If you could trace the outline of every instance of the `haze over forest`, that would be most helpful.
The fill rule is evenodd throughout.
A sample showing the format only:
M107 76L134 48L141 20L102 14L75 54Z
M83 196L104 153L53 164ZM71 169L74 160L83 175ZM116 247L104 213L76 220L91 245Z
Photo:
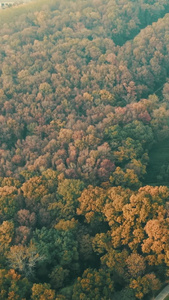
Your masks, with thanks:
M41 0L0 10L0 206L0 300L151 300L169 280L169 0Z

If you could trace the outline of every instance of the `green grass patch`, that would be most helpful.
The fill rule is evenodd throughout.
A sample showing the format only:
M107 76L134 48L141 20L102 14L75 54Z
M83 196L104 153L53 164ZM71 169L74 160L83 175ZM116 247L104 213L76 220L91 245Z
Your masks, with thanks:
M164 300L169 300L169 294L167 297L166 296Z

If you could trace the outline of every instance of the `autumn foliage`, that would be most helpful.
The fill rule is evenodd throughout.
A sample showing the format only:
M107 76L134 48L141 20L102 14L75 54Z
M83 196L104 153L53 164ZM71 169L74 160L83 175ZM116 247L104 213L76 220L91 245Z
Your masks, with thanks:
M148 299L156 294L168 280L169 274L169 205L169 160L168 156L169 142L169 81L168 77L169 63L169 4L167 0L136 1L128 0L69 0L38 1L0 11L0 201L0 299L5 300L102 300L121 300ZM161 165L161 148L164 154L164 161Z

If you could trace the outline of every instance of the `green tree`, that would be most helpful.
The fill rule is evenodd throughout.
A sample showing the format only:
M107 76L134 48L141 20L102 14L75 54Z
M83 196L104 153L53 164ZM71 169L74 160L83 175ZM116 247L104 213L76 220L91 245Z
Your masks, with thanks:
M30 291L31 285L28 280L24 277L23 279L20 274L16 273L15 270L11 269L10 270L0 269L0 300L16 300L21 299L23 300L30 296Z
M46 276L53 272L53 265L56 268L64 268L63 272L66 274L70 273L70 276L74 276L78 270L79 266L78 262L79 260L77 246L77 241L76 241L74 229L71 230L55 229L54 228L48 229L44 227L40 230L36 229L33 234L33 238L32 240L35 245L37 249L39 256L44 258L43 260L39 261L37 270L39 276Z

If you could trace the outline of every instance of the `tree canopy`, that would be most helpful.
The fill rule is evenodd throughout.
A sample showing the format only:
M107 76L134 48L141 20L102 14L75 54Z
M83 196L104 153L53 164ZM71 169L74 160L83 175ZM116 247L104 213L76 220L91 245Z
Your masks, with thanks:
M169 195L169 77L169 4L167 0L85 0L39 0L0 11L0 194L0 300L69 300L88 299L121 300L148 299L156 294L169 278L169 215L168 211Z

